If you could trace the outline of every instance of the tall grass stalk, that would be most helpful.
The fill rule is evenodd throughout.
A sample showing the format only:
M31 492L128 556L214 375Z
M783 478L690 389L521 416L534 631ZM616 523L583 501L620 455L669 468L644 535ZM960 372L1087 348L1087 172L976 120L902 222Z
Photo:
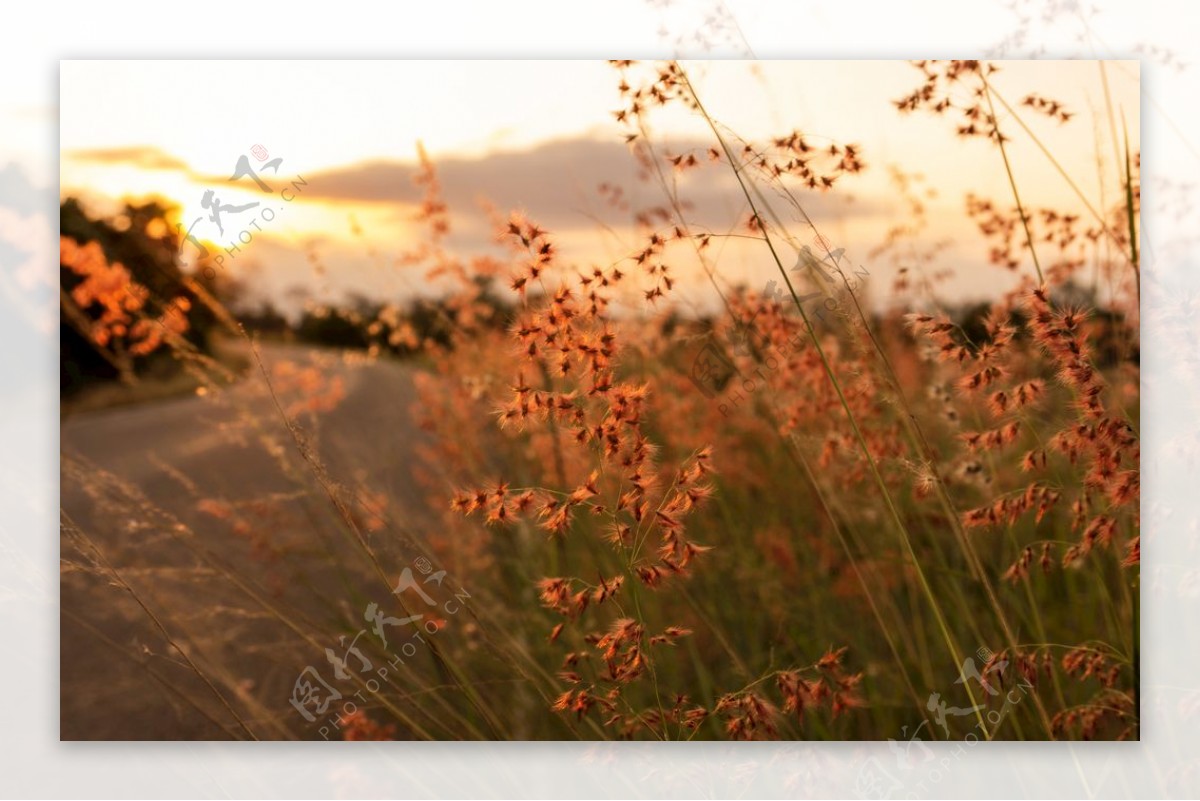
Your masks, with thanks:
M969 682L963 670L962 651L955 642L940 605L930 585L912 544L909 533L850 407L813 326L775 248L765 224L760 226L764 241L804 323L811 340L850 424L855 437L888 509L903 547L909 558L934 616L942 637L966 689L980 728L988 740L992 737ZM685 71L680 66L680 73L690 95L721 147L740 187L756 219L762 218L731 149L719 128L707 112Z

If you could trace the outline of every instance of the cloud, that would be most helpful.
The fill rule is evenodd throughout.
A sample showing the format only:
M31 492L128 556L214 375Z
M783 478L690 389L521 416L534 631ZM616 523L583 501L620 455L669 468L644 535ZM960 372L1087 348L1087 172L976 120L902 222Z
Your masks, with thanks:
M493 152L481 157L445 157L435 160L445 199L459 219L455 226L462 232L476 228L476 220L466 221L463 216L478 217L479 202L485 199L503 212L521 208L540 223L560 231L593 229L598 221L629 221L635 211L663 205L665 197L655 178L647 173L628 147L620 142L582 136L551 141L523 150ZM412 183L419 167L415 161L378 159L304 174L306 199L396 206L398 217L421 200L421 190ZM726 166L709 164L682 174L666 173L669 180L676 180L691 225L724 232L742 222L749 213L737 183ZM228 177L197 174L184 160L151 145L69 151L64 157L77 161L113 165L127 165L146 170L178 170L200 184L226 183ZM823 194L796 188L794 194L814 220L871 214L880 210L877 204L862 200L848 205L843 194ZM708 151L708 142L678 140L655 143L659 155ZM629 206L615 209L598 192L603 184L621 189L621 200Z
M543 224L559 230L593 227L597 218L610 219L615 215L598 192L603 183L620 189L633 210L662 205L666 199L655 178L649 178L627 146L621 143L581 137L548 142L526 150L493 153L481 158L450 157L438 159L435 163L445 199L452 211L474 210L483 198L502 210L521 208ZM412 183L418 166L411 162L374 160L304 176L306 198L351 202L412 205L420 202L421 190ZM719 230L726 230L748 213L738 185L726 166L710 165L677 176L690 223ZM814 220L837 215L871 213L874 205L862 201L850 206L830 195L798 190L796 194ZM705 143L674 141L658 148L660 154L707 150ZM630 211L615 212L629 218Z
M174 170L193 175L193 171L185 161L153 146L128 146L126 147L74 150L63 155L67 158L77 161L111 165L126 165L147 170Z
M51 188L39 189L35 187L22 167L15 163L9 163L0 169L0 207L10 209L16 213L24 216L43 211L53 207L54 192Z

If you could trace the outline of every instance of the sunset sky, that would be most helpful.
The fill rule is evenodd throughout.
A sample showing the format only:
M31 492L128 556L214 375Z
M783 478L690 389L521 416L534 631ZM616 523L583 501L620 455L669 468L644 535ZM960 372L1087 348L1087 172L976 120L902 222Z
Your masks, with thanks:
M491 229L478 201L485 198L501 210L520 207L557 235L564 255L581 263L610 263L631 251L630 217L605 206L596 188L603 182L621 185L634 205L660 202L660 190L642 182L611 112L619 107L616 70L602 61L210 62L64 61L61 66L61 192L85 198L101 213L123 198L164 197L182 206L184 221L205 217L193 233L223 244L201 201L207 190L232 207L265 199L250 179L228 181L241 155L257 170L278 157L278 170L260 176L277 188L302 177L296 195L230 265L262 297L294 310L301 292L328 301L352 291L382 299L423 291L420 274L398 274L391 261L415 239L411 218L418 191L410 184L418 140L438 165L456 228L453 246L479 254L491 248ZM886 266L867 263L867 254L908 211L889 180L889 164L922 176L938 195L927 199L931 227L927 240L950 240L939 265L957 270L951 291L962 297L989 293L1008 278L984 263L985 245L964 214L964 196L969 191L1011 206L1011 193L998 151L983 140L956 138L953 119L897 112L892 101L918 87L922 75L906 62L684 62L711 114L739 136L755 141L799 129L815 141L857 142L868 170L845 178L831 194L799 196L826 238L876 274L887 275ZM1020 114L1096 208L1116 202L1115 151L1099 61L1006 61L991 82L998 93L1015 106L1030 92L1061 101L1076 117L1063 125L1023 109ZM1001 128L1012 138L1009 154L1026 205L1087 212L1068 184L1019 126L1001 114ZM746 213L728 169L708 168L681 178L682 195L695 201L696 220L717 230L730 230ZM1123 119L1135 150L1139 145L1139 71L1137 62L1106 62L1109 96L1119 137ZM713 142L703 123L680 112L662 112L651 122L670 152ZM732 247L723 263L730 279L757 284L771 275L760 250ZM225 213L225 241L236 241L239 214ZM683 295L703 303L701 281L684 281ZM314 273L310 253L326 268Z

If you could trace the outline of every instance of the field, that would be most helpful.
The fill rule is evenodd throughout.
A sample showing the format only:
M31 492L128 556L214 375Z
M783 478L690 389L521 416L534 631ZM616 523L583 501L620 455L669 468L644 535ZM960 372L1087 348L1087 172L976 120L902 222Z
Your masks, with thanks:
M455 208L448 199L437 159L419 151L412 222L421 235L384 267L438 288L427 300L328 305L293 323L249 308L217 261L184 262L189 245L170 208L128 207L123 224L86 215L65 198L61 242L65 414L62 425L61 726L62 739L890 740L917 762L927 740L1139 740L1139 152L1113 108L1085 122L1073 107L1034 90L1010 97L993 88L1005 65L933 60L904 66L913 91L876 112L883 126L930 118L968 144L1005 195L960 194L975 267L947 265L926 206L933 194L916 163L890 169L895 206L874 241L841 241L827 221L831 205L861 173L889 170L861 145L795 130L749 139L710 114L693 64L612 62L616 123L639 187L593 186L598 205L633 222L616 260L575 260L552 227L524 208ZM1067 208L1030 204L1011 150L1020 142L1073 197ZM1093 127L1110 135L1087 183L1065 171L1038 133L1051 128L1099 151ZM724 225L701 223L689 191L723 188ZM681 148L654 127L660 114L685 116L704 135ZM486 256L459 246L460 226L471 215L493 244ZM707 304L679 298L682 286L703 287ZM986 301L947 287L989 286Z

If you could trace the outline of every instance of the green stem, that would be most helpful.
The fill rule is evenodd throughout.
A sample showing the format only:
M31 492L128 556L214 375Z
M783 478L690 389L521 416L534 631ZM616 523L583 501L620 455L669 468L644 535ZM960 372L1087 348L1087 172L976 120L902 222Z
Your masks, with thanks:
M1020 198L1019 193L1004 144L1004 139L1000 132L992 97L992 92L986 75L989 65L983 62L980 66L980 76L983 84L991 118L992 130L1000 150L1009 182L1017 207L1040 284L1044 284L1045 280L1039 262L1028 222L1027 214Z
M764 240L801 316L811 340L850 424L855 437L896 526L900 541L913 566L919 582L934 614L936 622L965 687L979 723L979 728L990 741L991 735L962 668L963 663L959 659L960 652L913 547L906 528L862 432L840 386L817 335L781 260L765 225L759 225ZM756 220L763 221L758 208L746 184L732 152L718 127L705 109L685 72L679 67L679 72L699 112L704 118L721 146Z

